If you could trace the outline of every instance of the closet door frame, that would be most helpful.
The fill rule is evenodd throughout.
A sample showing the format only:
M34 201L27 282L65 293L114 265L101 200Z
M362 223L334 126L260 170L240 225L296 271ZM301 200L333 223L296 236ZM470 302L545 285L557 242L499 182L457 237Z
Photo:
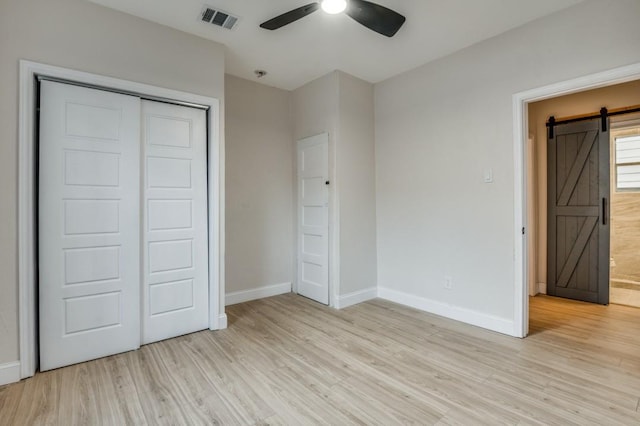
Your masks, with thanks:
M16 380L34 376L37 366L37 326L36 315L38 308L36 303L37 287L37 164L37 137L38 77L65 81L95 88L139 96L146 99L157 100L206 109L207 113L207 185L209 268L209 330L226 329L227 321L224 306L224 146L221 142L220 121L220 103L218 99L175 90L27 61L20 60L19 103L19 144L18 215L19 353L19 366L20 374Z

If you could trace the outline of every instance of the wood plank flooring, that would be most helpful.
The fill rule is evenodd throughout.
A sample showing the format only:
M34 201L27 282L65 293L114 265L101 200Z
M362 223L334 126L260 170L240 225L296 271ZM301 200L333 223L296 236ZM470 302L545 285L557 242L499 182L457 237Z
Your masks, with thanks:
M486 424L631 425L640 423L640 309L614 305L607 307L540 296L531 300L531 335L526 339L512 338L380 300L370 301L338 312L291 294L228 307L229 329L216 332L205 331L145 346L135 351L40 374L16 384L0 387L0 425L87 425L98 424L203 425L406 424L471 425Z

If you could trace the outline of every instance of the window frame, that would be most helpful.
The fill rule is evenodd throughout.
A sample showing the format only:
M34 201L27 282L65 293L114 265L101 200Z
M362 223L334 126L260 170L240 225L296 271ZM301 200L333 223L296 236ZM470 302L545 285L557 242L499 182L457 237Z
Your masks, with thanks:
M640 122L634 119L634 122L623 127L621 126L615 129L612 128L610 138L611 142L612 160L612 190L618 193L640 193L640 182L637 187L627 188L620 188L618 185L618 166L640 166L640 161L629 163L618 163L617 154L617 140L622 138L631 137L640 137Z

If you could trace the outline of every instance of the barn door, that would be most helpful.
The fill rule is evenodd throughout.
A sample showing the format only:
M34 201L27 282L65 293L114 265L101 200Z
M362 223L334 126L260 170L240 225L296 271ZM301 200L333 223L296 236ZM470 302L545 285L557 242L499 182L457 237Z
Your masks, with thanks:
M548 279L547 290L550 295L603 304L609 304L609 193L609 132L602 130L600 119L556 126L548 139Z

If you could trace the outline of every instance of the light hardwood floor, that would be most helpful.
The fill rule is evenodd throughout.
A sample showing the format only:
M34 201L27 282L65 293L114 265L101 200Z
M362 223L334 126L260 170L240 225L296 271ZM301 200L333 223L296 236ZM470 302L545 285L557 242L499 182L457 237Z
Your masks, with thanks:
M618 306L607 307L539 296L531 300L531 335L526 340L512 338L376 299L338 312L295 295L285 295L228 307L229 329L217 332L201 332L146 346L139 350L36 375L30 379L0 388L0 425L58 424L63 425L110 424L333 424L465 424L567 424L587 425L640 424L640 309Z

